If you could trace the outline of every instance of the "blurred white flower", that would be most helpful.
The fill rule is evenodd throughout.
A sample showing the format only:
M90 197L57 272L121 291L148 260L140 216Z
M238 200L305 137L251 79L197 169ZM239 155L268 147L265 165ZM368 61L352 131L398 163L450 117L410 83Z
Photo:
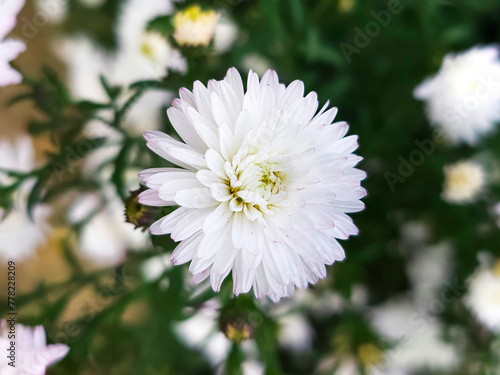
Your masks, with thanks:
M68 0L36 0L35 4L38 17L44 16L42 17L51 23L59 23L63 21L67 18L68 8Z
M367 194L360 184L366 173L353 167L363 158L352 154L357 147L357 136L344 137L348 129L346 122L332 123L337 113L337 108L328 109L328 103L315 116L318 106L317 94L313 92L304 97L304 84L297 80L287 87L279 82L277 74L271 70L260 80L254 72L249 73L246 94L240 74L232 67L222 81L210 81L208 88L195 81L193 92L183 89L168 111L169 119L185 144L164 133L152 131L145 134L148 147L167 160L185 169L155 168L142 171L140 177L150 189L140 195L140 203L153 206L181 205L178 209L151 225L151 234L170 234L175 241L181 241L171 256L175 265L191 261L190 270L199 281L210 276L212 288L217 291L225 278L232 271L234 294L247 293L252 287L257 298L268 294L274 301L292 294L295 286L304 288L326 276L326 266L345 258L344 250L336 239L345 239L359 232L347 213L362 211L364 204L359 200Z
M279 332L278 339L281 346L289 350L297 352L303 352L309 350L312 346L314 331L312 326L305 316L298 313L292 313L279 318L278 323L280 327Z
M253 360L248 360L243 362L242 367L242 375L264 375L264 367L263 363Z
M445 57L439 73L423 82L414 92L415 97L426 102L427 114L431 123L441 129L445 138L454 144L464 142L474 146L482 137L492 131L495 125L500 119L500 67L499 52L497 48L492 46L485 47L475 47L467 51L456 54L449 54Z
M133 224L125 222L124 205L119 198L110 196L103 207L98 208L98 212L84 225L80 234L80 250L83 256L95 265L106 266L117 265L124 261L128 251L136 251L145 249L149 243L149 234L134 228ZM72 217L88 217L96 208L96 197L92 194L88 194L79 198L72 210ZM86 209L90 209L87 213L83 212Z
M451 203L461 204L470 203L476 200L479 194L485 186L486 181L485 172L483 166L476 162L468 160L469 161L461 161L444 167L444 172L445 178L442 195L443 199Z
M267 59L262 56L258 54L253 53L245 56L241 62L241 66L243 70L247 71L251 70L255 72L260 76L264 75L266 71L272 69L271 63Z
M435 245L424 248L419 248L413 253L408 265L407 270L413 287L414 299L420 303L427 302L436 296L438 292L446 286L445 282L451 276L452 256L452 248L449 242L444 241Z
M208 46L214 35L219 18L219 14L212 10L205 11L198 5L192 5L182 11L178 11L174 16L173 22L174 26L174 33L173 37L180 46Z
M215 30L214 41L214 52L218 54L222 54L230 50L236 41L238 37L238 28L236 24L227 17L222 16L219 21L217 25ZM249 68L245 70L250 70Z
M11 67L9 63L15 59L16 59L19 54L25 51L26 47L25 43L21 41L13 39L6 39L6 36L10 33L17 23L17 16L25 4L25 0L0 0L0 87L6 86L12 84L19 84L22 80L21 74Z
M101 76L109 77L112 72L112 65L113 61L112 56L102 50L89 39L84 36L75 36L75 37L59 40L55 44L55 51L59 58L65 62L67 69L66 75L68 87L74 99L79 100L89 100L95 102L107 102L107 96L99 78Z
M52 211L51 208L45 205L39 205L33 209L33 220L28 215L25 207L11 211L0 223L0 258L18 261L25 259L34 254L38 247L44 243L50 230L47 220Z
M443 331L443 326L431 313L422 310L423 306L416 305L406 299L395 301L390 301L383 305L375 308L371 312L371 321L374 328L384 339L394 341L397 345L387 352L384 361L376 367L383 373L395 373L407 371L440 370L449 370L457 367L460 362L460 348L453 342L446 342L442 339Z
M27 180L16 193L14 197L14 209L7 214L0 208L0 258L6 259L19 260L25 259L34 253L38 247L45 242L49 227L47 220L51 213L51 209L48 205L39 204L34 207L32 214L32 219L28 216L27 209L27 198L30 191L34 184L34 180ZM22 172L28 172L34 169L35 165L34 151L32 141L27 135L14 141L0 140L0 170ZM0 185L7 186L14 182L12 179L4 173L0 173Z
M214 368L226 359L232 344L218 328L218 312L217 310L220 306L218 300L212 299L204 304L194 315L186 320L181 322L176 325L175 329L179 337L190 347L200 351L211 364Z
M66 356L69 350L68 345L60 344L47 345L45 329L40 325L33 328L16 323L14 328L8 320L4 319L0 323L0 350L2 354L2 360L0 360L0 374L5 375L45 375L46 369ZM10 355L12 341L15 341L14 362L15 367L10 366L11 358L7 357ZM15 340L9 338L11 331L15 332Z
M85 37L77 37L64 40L57 44L57 53L68 65L68 82L72 95L77 99L98 102L109 102L99 77L104 76L111 85L127 86L136 81L161 79L171 70L185 72L187 68L186 61L179 51L173 49L165 38L159 34L146 31L149 21L173 11L169 1L157 1L129 0L123 4L117 27L118 47L118 52L114 55L102 50ZM134 136L142 134L147 130L160 129L162 107L170 104L174 94L163 90L148 90L131 107L122 125L127 132ZM135 92L124 90L117 103L124 104ZM100 114L105 120L111 120L112 112L103 109Z
M170 269L173 265L170 259L170 254L163 254L156 256L152 257L144 261L141 266L141 273L143 280L149 282L153 282L159 279L163 275L166 270Z
M401 235L403 240L409 244L416 245L422 245L426 242L430 240L431 236L431 230L430 225L423 221L414 220L416 221L407 222L401 226Z
M480 266L472 276L468 279L468 291L464 299L465 304L477 317L479 321L483 323L486 327L495 332L500 332L500 261L499 259L494 267L490 267Z
M157 33L147 31L148 23L158 17L172 13L172 5L170 1L142 0L127 0L123 5L118 22L117 33L119 48L112 70L114 74L109 78L113 83L127 85L135 81L159 79L167 75L169 69L185 72L187 68L186 60L179 52L170 45L166 38Z

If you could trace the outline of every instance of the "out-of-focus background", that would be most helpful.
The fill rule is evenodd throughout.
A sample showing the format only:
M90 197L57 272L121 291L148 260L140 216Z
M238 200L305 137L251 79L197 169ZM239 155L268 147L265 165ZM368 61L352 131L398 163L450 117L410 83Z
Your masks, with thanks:
M500 59L495 51L500 40L500 1L380 0L259 0L178 1L168 0L31 0L23 8L11 36L26 41L27 49L13 64L25 76L22 84L0 88L0 169L22 172L20 176L1 176L0 298L7 299L7 260L16 261L16 295L20 324L45 326L48 342L68 344L71 352L47 374L336 374L341 375L500 374L500 113ZM158 211L138 215L134 192L140 188L137 171L162 162L148 151L141 136L147 130L173 131L164 113L182 86L191 89L195 80L221 79L232 65L244 76L251 69L261 75L268 69L275 69L284 84L300 78L308 91L317 91L320 102L339 107L338 119L350 123L350 134L359 134L361 169L367 171L365 211L352 215L361 235L342 242L347 259L328 268L328 278L276 304L247 295L233 300L227 287L214 294L207 285L193 285L186 265L172 267L169 255L176 244L166 236L151 239L145 227L162 214ZM189 37L207 39L207 46L191 47L174 37L176 14L193 6L217 19L213 31L188 31ZM131 110L121 117L119 109L129 106Z

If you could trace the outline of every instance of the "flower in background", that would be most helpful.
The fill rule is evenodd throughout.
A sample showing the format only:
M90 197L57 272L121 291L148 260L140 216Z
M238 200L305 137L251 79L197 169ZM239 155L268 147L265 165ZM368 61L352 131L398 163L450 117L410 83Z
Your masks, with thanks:
M465 304L477 317L486 327L495 332L500 332L500 260L497 260L496 265L490 267L480 266L468 281L468 291L464 299Z
M418 305L407 299L392 300L371 310L371 321L375 331L386 340L395 343L394 347L386 353L385 357L380 364L376 366L378 371L383 374L390 374L409 373L426 370L435 371L443 370L448 371L457 367L461 361L460 348L454 341L450 342L445 341L443 337L443 324L428 310L433 308L434 304L424 305Z
M47 220L52 211L47 205L39 204L34 207L32 213L32 218L29 217L27 211L27 198L35 182L31 179L26 181L17 192L14 198L14 206L11 212L5 213L0 208L0 258L15 260L21 260L26 258L33 254L38 247L45 242L49 227ZM33 145L31 139L26 136L12 142L5 140L0 140L0 186L8 186L15 182L14 180L1 171L29 172L35 167L35 161Z
M317 94L313 92L304 97L304 83L298 80L287 86L280 84L276 72L268 71L260 81L255 73L249 72L246 94L240 74L232 67L222 81L210 81L208 88L195 81L193 92L183 88L168 112L170 121L186 144L164 133L152 131L145 134L148 146L159 155L182 168L152 168L139 173L141 178L149 188L138 197L141 203L154 206L182 206L151 225L151 233L158 235L170 233L173 240L181 242L172 254L174 265L191 261L190 270L198 282L209 277L214 290L218 291L223 281L232 270L234 294L247 293L252 287L257 298L268 294L274 301L292 294L295 286L304 288L326 276L326 266L345 258L344 250L336 239L345 239L359 232L347 213L362 211L364 204L359 200L367 194L360 184L366 173L354 168L362 158L351 153L357 148L357 136L344 137L348 129L346 122L332 123L337 113L337 108L328 109L328 102L315 116L318 106Z
M68 13L68 0L36 0L35 5L38 16L43 15L46 20L51 23L60 23L66 20Z
M278 321L280 327L278 339L281 346L291 351L300 352L304 352L310 350L313 344L314 332L312 325L306 317L298 313L293 313L281 317Z
M214 298L204 303L202 307L192 316L185 320L176 324L175 329L180 339L189 347L200 351L209 362L215 367L226 359L231 347L231 343L219 329L217 320L218 316L218 310L220 307L220 302Z
M272 69L272 63L264 57L256 53L252 53L247 55L243 59L241 63L242 68L247 71L251 70L255 72L260 76L264 75L266 71Z
M473 145L477 143L481 137L493 131L495 124L500 121L500 90L497 85L500 80L500 67L499 52L496 47L488 46L486 47L475 47L467 51L457 54L450 54L445 57L441 68L437 75L428 79L416 88L414 94L415 98L425 101L428 116L431 123L441 129L445 138L453 144L463 142Z
M127 0L123 6L118 20L117 31L118 45L119 49L115 59L110 80L114 84L122 84L126 85L139 80L145 80L160 79L167 75L169 70L184 72L187 70L187 62L180 52L172 47L164 36L147 30L149 22L160 16L170 14L173 9L170 1L140 0Z
M133 224L125 222L124 209L124 205L119 198L111 194L106 194L110 196L105 200L104 204L98 196L94 194L88 194L80 197L74 204L69 213L69 220L74 224L84 221L83 229L82 227L79 239L80 251L83 256L95 265L104 266L117 265L124 261L128 251L139 251L145 249L149 243L149 235L140 230L136 230Z
M81 36L65 39L57 44L57 53L67 65L68 84L71 92L75 99L105 102L109 100L99 78L102 74L111 85L126 86L138 80L151 80L160 79L167 75L170 70L185 72L187 68L187 63L183 56L168 43L167 39L159 34L147 31L147 26L150 21L160 16L170 13L172 9L171 3L167 1L155 1L129 0L122 5L117 27L118 49L115 55L102 50L86 37ZM162 123L161 108L171 102L174 94L163 90L148 90L132 106L123 123L123 128L132 135L139 135L149 129L159 129ZM124 104L134 93L129 90L124 90L117 103ZM100 115L109 121L112 114L105 110ZM115 138L120 135L115 134ZM110 128L109 133L113 132Z
M216 54L222 54L230 50L236 41L238 37L238 27L232 20L227 17L222 16L217 24L215 31L214 38L214 43L213 47Z
M453 203L462 204L474 202L478 197L479 193L483 190L486 182L485 172L482 165L473 161L461 161L444 167L444 172L445 178L442 196L444 200Z
M0 363L0 374L5 375L44 375L47 368L64 358L69 351L69 346L62 344L46 345L46 334L43 326L29 327L17 323L12 327L10 322L4 319L0 322L0 349L3 357ZM14 329L16 334L15 345L15 367L9 366L9 361L7 356L10 354L10 349L12 340L9 336L9 332Z
M173 37L180 46L190 46L194 47L201 46L208 46L214 35L219 18L219 15L213 10L205 11L198 5L193 5L183 10L176 13L173 20L174 30Z
M413 288L412 290L413 298L419 305L429 304L435 297L436 293L440 292L445 285L447 280L452 277L452 258L453 250L449 242L444 241L434 245L416 249L413 253L407 267L407 272Z
M26 47L25 43L21 41L12 39L5 39L15 26L17 22L17 16L25 4L25 0L0 0L0 87L6 86L12 84L19 84L22 80L22 75L10 66L9 62L15 60L20 53L25 51Z

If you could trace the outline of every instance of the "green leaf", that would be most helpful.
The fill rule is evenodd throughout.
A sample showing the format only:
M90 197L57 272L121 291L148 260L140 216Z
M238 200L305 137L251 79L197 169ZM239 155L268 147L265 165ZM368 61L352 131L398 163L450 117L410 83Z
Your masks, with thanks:
M118 86L110 86L106 79L102 74L99 78L102 86L110 99L114 100L119 96L121 92L121 88Z
M9 107L20 102L33 99L33 93L25 93L14 96L12 99L11 99L7 101L7 106Z
M30 121L27 128L28 128L28 132L33 135L38 135L47 131L48 131L53 128L53 123L49 121L39 121L33 120L31 121Z
M289 0L290 5L290 9L292 17L295 27L299 30L303 30L305 22L305 15L306 13L304 7L303 0Z
M281 17L278 4L280 3L276 0L259 0L259 2L262 12L268 19L271 27L278 36L283 36L285 31L283 23Z
M166 37L170 36L174 33L174 29L171 15L163 15L165 16L160 16L150 21L147 26L147 30L153 32L157 32L161 34Z
M45 185L48 181L50 177L50 171L46 168L41 170L38 179L36 183L32 189L28 197L27 204L27 211L30 219L33 219L33 211L36 205L36 204L40 203L43 199L43 192Z
M112 175L111 180L115 186L117 191L119 195L124 202L127 196L127 192L125 188L125 175L128 163L128 156L130 155L130 151L134 144L131 140L126 140L121 150L117 156L114 162L114 171Z
M152 89L158 89L165 88L163 82L154 80L142 80L144 81L139 81L132 84L129 87L130 90L136 90L136 91Z

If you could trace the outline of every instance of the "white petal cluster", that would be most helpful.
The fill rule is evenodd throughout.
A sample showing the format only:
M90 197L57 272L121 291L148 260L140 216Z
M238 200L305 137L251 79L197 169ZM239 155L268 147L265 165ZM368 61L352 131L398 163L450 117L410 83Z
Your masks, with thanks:
M60 344L46 345L46 334L43 326L29 327L16 323L15 328L15 340L8 337L12 334L11 326L5 318L0 323L0 348L2 355L0 362L0 374L5 375L45 375L46 369L66 356L69 350L68 345ZM15 341L15 366L16 367L8 366L9 360L7 357L10 353L11 341Z
M500 67L499 52L496 47L487 46L485 47L475 47L467 51L456 54L450 54L445 57L440 70L436 75L428 79L415 89L414 96L418 99L425 101L428 117L431 123L442 131L442 136L452 144L463 143L474 145L485 135L492 131L496 123L500 121Z
M464 298L464 302L468 308L472 311L483 324L494 332L500 332L500 260L495 267L490 268L480 267L471 277L468 281L468 292Z
M443 199L451 203L455 203L459 204L470 203L476 200L479 194L484 188L486 181L485 171L482 165L476 162L467 160L468 161L461 161L444 167L445 178L442 195Z
M9 62L17 58L19 54L25 51L26 47L25 43L21 41L13 39L6 39L6 36L10 33L17 23L16 17L23 7L25 3L25 0L0 0L0 87L6 86L12 84L19 84L22 80L22 75L10 66Z
M51 212L51 208L46 205L39 204L34 208L32 220L27 213L27 197L35 181L29 180L24 183L14 198L14 208L8 213L4 213L0 208L0 259L21 260L26 258L33 254L38 247L45 242L49 227L47 220ZM34 151L32 141L27 135L14 141L0 140L0 169L8 171L25 172L31 171L35 165ZM0 173L0 185L5 186L11 185L14 181L4 173Z
M328 103L316 114L318 107L317 95L313 92L304 97L304 84L298 80L287 86L280 84L276 72L268 71L260 81L254 72L249 73L246 93L237 69L231 68L223 81L210 81L207 87L196 81L193 90L181 89L180 96L167 111L170 121L185 143L180 142L168 135L153 131L145 134L148 146L159 155L182 168L152 168L144 171L139 175L149 188L139 198L142 204L157 206L182 206L152 225L151 232L156 235L167 234L180 243L172 255L174 265L191 261L190 269L196 283L209 277L214 290L219 290L223 280L231 271L235 294L248 292L252 287L257 298L268 294L273 300L292 294L295 286L304 287L326 276L325 266L344 259L345 254L337 239L345 239L359 232L347 213L361 211L365 205L359 200L367 194L360 184L366 173L354 168L362 158L351 153L357 148L357 136L344 137L348 129L346 122L333 123L337 108L328 109Z

